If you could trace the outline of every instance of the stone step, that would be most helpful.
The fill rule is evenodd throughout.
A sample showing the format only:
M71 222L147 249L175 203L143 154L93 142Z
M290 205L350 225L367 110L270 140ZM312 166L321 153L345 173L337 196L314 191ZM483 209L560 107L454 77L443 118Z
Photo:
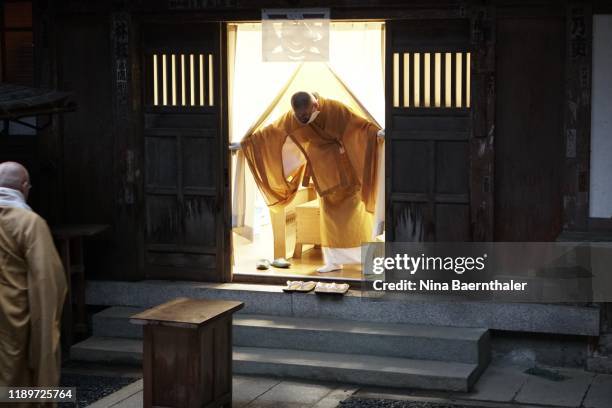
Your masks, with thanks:
M143 344L141 339L132 339L109 337L101 337L93 336L70 347L70 360L114 364L128 364L132 365L136 364L140 365L142 362Z
M92 316L92 335L98 337L108 337L131 338L141 339L143 336L143 326L128 322L130 317L145 310L146 308L119 306L114 306L101 311Z
M488 364L490 353L489 333L487 329L475 328L462 328L334 320L250 315L235 316L233 333L235 346L272 348L311 351L422 359L427 360L452 361L478 364L480 360Z
M344 297L331 297L312 293L304 294L287 294L282 291L282 286L228 283L222 284L176 281L148 281L135 282L103 281L87 281L86 304L101 306L129 306L145 308L154 306L178 297L236 300L244 301L246 307L237 313L307 318L315 318L438 326L477 327L507 331L593 336L599 336L600 313L599 308L556 304L504 303L477 301L459 301L438 296L411 294L394 300L387 297L374 299L363 296L362 292L352 290Z
M349 321L242 314L234 316L233 339L234 346L295 349L299 350L373 355L482 364L487 364L490 357L490 342L488 330L480 328L465 328ZM93 315L93 336L105 337L142 338L142 326L129 323L129 317L141 311L141 308L112 307Z
M357 356L349 354L249 347L234 347L233 356L233 369L235 374L255 374L313 380L338 382L374 386L466 391L473 385L482 370L478 365L454 362L433 361L364 355ZM71 350L71 358L76 360L115 363L142 363L142 340L134 339L122 339L103 337L92 337L73 346Z
M482 372L476 364L472 364L362 355L357 357L351 354L301 351L281 349L234 347L233 371L240 374L274 375L283 378L301 378L311 380L340 382L371 386L429 389L459 391L468 391Z

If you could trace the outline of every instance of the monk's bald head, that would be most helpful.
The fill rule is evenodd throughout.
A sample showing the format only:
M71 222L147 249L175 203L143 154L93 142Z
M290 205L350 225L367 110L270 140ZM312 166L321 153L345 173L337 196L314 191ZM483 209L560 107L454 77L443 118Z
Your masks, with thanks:
M30 188L30 180L28 171L24 166L16 162L4 162L0 164L0 187L8 188L20 191L26 198Z
M291 104L295 115L298 120L304 124L306 124L310 118L311 114L319 107L318 103L314 96L310 93L302 91L293 94L291 98Z

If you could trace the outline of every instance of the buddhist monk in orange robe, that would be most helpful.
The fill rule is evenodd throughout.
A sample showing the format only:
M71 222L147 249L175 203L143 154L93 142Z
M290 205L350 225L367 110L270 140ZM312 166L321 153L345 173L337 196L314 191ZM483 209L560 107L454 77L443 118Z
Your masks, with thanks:
M305 92L297 92L291 99L292 111L287 112L273 123L242 138L240 145L256 182L267 204L273 211L286 205L294 198L300 184L307 185L311 179L320 198L320 231L325 265L317 270L324 272L340 269L343 263L360 262L354 255L363 243L371 240L373 213L376 205L377 173L377 146L385 134L378 126L358 115L340 102ZM287 175L286 154L289 145L298 148L305 160Z
M60 320L67 289L66 277L49 229L45 221L25 203L30 187L28 173L24 167L14 162L0 163L0 387L58 387L60 372Z

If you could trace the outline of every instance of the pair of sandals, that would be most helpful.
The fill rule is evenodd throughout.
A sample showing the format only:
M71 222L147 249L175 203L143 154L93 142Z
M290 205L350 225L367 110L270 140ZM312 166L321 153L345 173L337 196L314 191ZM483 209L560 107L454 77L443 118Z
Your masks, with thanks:
M256 262L256 268L259 270L266 270L270 268L270 266L274 266L273 267L286 269L290 267L291 263L285 259L283 258L276 258L278 259L274 259L271 263L268 259L261 259Z
M287 281L287 286L282 290L285 292L299 292L304 293L309 292L314 289L315 293L320 294L333 294L344 295L348 291L350 286L345 283L339 284L334 282L328 283L320 282L316 283L312 281Z

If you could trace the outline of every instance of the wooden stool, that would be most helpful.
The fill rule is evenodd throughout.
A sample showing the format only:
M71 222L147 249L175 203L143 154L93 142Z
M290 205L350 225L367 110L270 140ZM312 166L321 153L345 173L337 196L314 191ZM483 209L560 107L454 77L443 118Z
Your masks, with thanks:
M296 242L293 257L296 258L301 258L302 252L302 246L305 244L312 244L319 247L321 243L320 230L320 215L319 200L315 199L299 205L296 205L295 209L296 217Z
M287 258L291 257L293 250L287 246L289 231L289 225L294 222L296 217L295 210L296 206L314 199L316 195L314 187L300 188L294 198L288 205L281 209L277 209L274 211L270 210L270 218L272 226L274 242L274 258Z
M133 323L144 325L143 366L143 391L144 407L226 407L231 407L232 401L232 314L243 307L244 303L236 301L212 300L200 300L184 298L179 298L135 315L129 320Z

